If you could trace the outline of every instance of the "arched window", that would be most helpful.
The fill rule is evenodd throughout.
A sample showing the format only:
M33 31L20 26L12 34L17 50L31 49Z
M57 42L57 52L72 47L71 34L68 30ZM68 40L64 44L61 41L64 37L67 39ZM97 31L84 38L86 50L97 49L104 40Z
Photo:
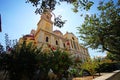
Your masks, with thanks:
M58 41L56 39L56 45L58 45Z
M74 37L71 38L74 40Z
M46 36L46 42L50 41L49 40L48 36L47 38Z
M65 47L65 43L63 43L64 49Z
M75 41L73 41L74 47L76 49L77 49Z

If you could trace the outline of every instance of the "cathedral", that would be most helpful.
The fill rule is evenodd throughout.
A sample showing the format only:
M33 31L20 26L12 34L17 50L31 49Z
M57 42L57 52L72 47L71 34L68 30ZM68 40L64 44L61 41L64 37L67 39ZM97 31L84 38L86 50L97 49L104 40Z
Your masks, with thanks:
M41 19L39 21L37 25L37 29L35 30L31 30L31 33L26 35L25 35L19 39L19 43L23 42L24 39L27 43L31 42L37 46L37 47L41 47L41 46L43 47L43 51L49 51L50 47L52 50L56 50L58 48L62 50L66 50L67 51L74 56L76 57L74 58L78 58L82 60L82 61L85 60L85 59L90 57L88 51L88 49L80 45L78 41L78 38L72 33L66 32L64 35L61 31L57 30L53 30L53 22L51 20L52 15L51 14L49 11L45 12L41 15Z

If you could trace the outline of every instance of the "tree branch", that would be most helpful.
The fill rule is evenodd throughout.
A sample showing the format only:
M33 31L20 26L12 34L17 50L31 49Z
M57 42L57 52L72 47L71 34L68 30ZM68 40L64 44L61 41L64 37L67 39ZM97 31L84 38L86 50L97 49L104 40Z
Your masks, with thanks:
M106 48L105 47L103 44L103 49L113 54L115 54L120 55L120 52L110 50Z

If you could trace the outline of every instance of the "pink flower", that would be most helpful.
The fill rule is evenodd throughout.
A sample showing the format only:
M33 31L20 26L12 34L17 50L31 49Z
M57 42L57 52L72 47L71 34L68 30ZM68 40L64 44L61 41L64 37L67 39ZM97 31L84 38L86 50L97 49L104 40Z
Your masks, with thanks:
M52 50L56 50L56 48L54 47L52 47Z

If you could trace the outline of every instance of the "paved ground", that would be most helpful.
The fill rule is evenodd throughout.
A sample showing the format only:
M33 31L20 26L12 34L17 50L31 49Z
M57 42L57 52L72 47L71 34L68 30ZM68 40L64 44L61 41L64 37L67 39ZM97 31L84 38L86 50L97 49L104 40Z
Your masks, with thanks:
M106 73L102 74L103 75L92 80L120 80L120 70L118 70L110 73Z
M73 78L73 80L106 80L107 79L107 80L120 80L120 71L116 71L111 73L101 73L101 76L97 76L98 74L95 76L95 78L93 79L93 77L92 76L86 76L86 77L77 77L77 78ZM119 72L118 74L117 72ZM117 73L117 75L115 75ZM112 78L111 76L113 76ZM109 78L110 76L111 78ZM109 79L108 78L109 78Z
M110 80L120 80L120 70L110 73L101 73L101 77L100 75L99 77L97 73L94 79L93 78L93 76L90 76L78 77L72 79L75 80L107 80L105 79ZM0 72L0 78L0 80L2 80L4 78L2 74L1 76L2 73L3 75L3 72ZM117 73L117 75L113 75L116 74ZM108 79L110 77L112 78ZM114 76L112 77L110 76Z
M73 78L73 80L93 80L93 76L84 76L86 77L81 77ZM100 76L95 76L95 78L98 77Z

